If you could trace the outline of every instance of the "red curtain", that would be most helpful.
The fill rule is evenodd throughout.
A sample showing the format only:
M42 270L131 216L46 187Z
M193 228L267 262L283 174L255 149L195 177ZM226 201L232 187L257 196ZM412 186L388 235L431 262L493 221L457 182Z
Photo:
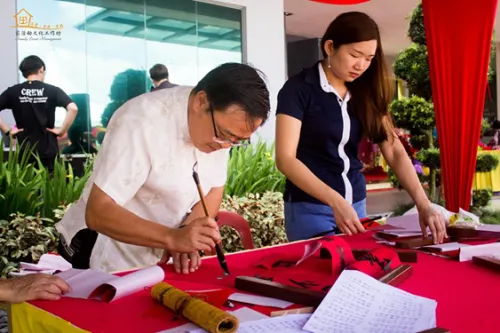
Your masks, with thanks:
M442 184L444 188L447 209L453 212L458 212L459 208L469 210L472 184L475 169L479 137L484 107L489 57L496 10L498 0L422 0L427 41L429 64L441 160Z

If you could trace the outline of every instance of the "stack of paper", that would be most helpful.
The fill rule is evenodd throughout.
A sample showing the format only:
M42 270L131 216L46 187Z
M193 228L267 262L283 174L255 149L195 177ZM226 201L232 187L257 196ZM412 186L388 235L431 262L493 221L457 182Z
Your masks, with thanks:
M303 327L305 331L316 333L350 332L393 333L416 332L436 327L436 314L437 301L417 296L383 283L361 272L353 270L345 270L330 290L323 301Z
M359 271L345 269L313 314L293 314L256 320L248 316L250 310L238 310L232 313L240 319L239 333L264 333L268 332L293 333L309 332L310 333L414 333L436 327L436 313L437 301L417 296L383 283ZM200 333L205 331L200 329L192 330L192 324L187 324L171 330L162 331L162 333Z
M90 269L85 270L79 269L72 269L56 274L67 282L71 290L69 293L64 294L64 297L91 299L97 299L106 302L110 302L124 297L139 291L163 281L165 274L161 267L156 265L144 268L120 277L110 274Z
M28 263L22 262L20 264L20 272L12 272L10 273L13 277L39 273L52 274L65 271L71 269L73 266L62 257L58 255L50 254L43 254L40 258L37 264Z
M492 256L500 253L500 242L492 243L471 246L461 248L459 258L460 262L468 261L472 260L472 257L477 256Z

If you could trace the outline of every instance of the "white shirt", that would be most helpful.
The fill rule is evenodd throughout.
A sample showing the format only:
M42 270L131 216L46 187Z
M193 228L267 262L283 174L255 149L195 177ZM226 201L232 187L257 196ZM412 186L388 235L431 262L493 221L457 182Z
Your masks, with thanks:
M193 165L198 162L197 169L202 187L206 195L211 188L224 186L226 180L229 149L224 149L208 154L202 152L195 148L190 141L188 125L188 100L192 87L177 87L146 93L129 101L116 111L111 120L107 129L104 141L94 162L94 169L79 200L69 208L62 220L55 226L68 244L78 231L87 227L85 221L85 209L91 187L94 183L118 204L142 218L173 228L177 228L190 210L199 200L199 195L192 176ZM122 243L103 235L99 234L90 259L90 268L108 272L130 269L135 267L153 265L161 258L163 250L143 247ZM212 126L207 119L207 128Z

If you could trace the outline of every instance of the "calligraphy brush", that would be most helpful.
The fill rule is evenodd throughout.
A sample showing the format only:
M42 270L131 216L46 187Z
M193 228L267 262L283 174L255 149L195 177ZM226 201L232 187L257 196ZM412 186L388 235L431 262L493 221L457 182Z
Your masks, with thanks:
M195 169L197 165L197 161L193 167L193 178L196 184L200 198L201 203L205 213L206 217L209 217L209 214L207 205L205 200L203 191L200 183L198 174ZM230 275L225 257L225 256L222 250L220 243L219 243L215 245L218 261L221 267L224 271L224 275Z
M321 237L327 235L331 233L334 233L338 230L336 229L330 229L332 230L325 231L317 234L309 238L314 238ZM375 216L375 217L363 219L360 221L362 224L366 224L370 222L373 222L382 218L382 216Z

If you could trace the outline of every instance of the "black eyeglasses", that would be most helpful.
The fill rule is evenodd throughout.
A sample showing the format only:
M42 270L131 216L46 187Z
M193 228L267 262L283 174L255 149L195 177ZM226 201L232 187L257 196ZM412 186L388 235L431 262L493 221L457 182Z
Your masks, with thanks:
M250 144L250 139L244 140L232 140L225 137L219 135L215 121L214 116L214 112L212 107L210 107L209 113L210 111L215 137L214 135L213 141L220 144L226 145L230 145L234 147L241 146L246 146Z

